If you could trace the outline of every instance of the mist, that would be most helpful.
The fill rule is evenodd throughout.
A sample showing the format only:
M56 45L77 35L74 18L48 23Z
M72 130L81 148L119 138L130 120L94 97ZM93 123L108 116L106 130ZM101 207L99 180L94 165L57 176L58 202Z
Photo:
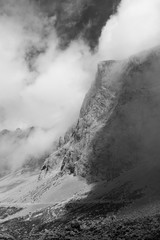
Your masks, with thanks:
M30 1L18 0L11 1L1 1L0 20L0 82L0 130L7 129L14 132L18 127L25 131L34 125L35 128L34 135L32 134L26 138L20 140L15 137L6 136L1 137L0 158L0 166L8 164L11 169L15 170L24 164L28 156L37 157L41 157L46 152L50 150L55 140L60 136L77 120L81 104L93 78L96 70L96 61L88 46L81 40L72 41L66 50L62 50L59 47L60 38L58 39L54 26L55 17L48 17L41 12L39 8Z
M54 146L50 144L53 140L54 138L52 131L45 131L41 129L30 128L25 130L17 129L14 131L3 130L0 135L0 144L1 148L0 151L0 155L1 163L0 161L1 170L1 174L2 174L8 171L15 171L19 169L19 171L23 165L27 169L25 170L33 171L40 167L43 163L43 158L45 158L54 148Z
M109 21L106 24L102 31L101 36L99 40L99 51L101 58L106 59L123 59L142 51L152 48L160 44L160 0L136 0L132 1L128 0L122 0L119 6L117 14L111 17Z
M111 17L104 27L97 47L97 51L91 52L90 48L85 41L80 38L71 42L67 48L62 50L59 46L60 40L58 37L54 26L56 18L55 16L49 17L41 11L38 6L31 1L27 0L1 0L0 3L0 102L0 130L7 129L13 131L18 128L20 128L25 131L31 127L35 127L35 133L20 141L9 137L2 137L0 149L0 167L3 167L5 162L14 171L25 163L29 156L37 158L41 157L52 148L54 141L60 136L77 120L84 97L94 80L97 69L97 63L102 60L117 59L123 59L139 52L153 47L160 44L160 30L159 26L160 18L160 4L159 0L123 0L119 6L117 14Z
M11 13L9 16L5 14L1 15L0 32L2 41L0 47L1 52L0 63L1 70L0 93L0 97L1 109L3 109L3 117L1 121L1 129L15 129L18 127L28 127L33 126L53 128L57 123L63 128L61 121L65 120L65 124L68 128L68 121L67 117L76 119L78 112L74 112L78 108L77 104L80 103L84 96L85 89L89 86L92 73L91 69L92 63L91 55L89 49L82 41L78 41L71 43L67 50L61 51L58 47L59 40L56 35L51 19L47 19L39 14L35 9L32 17L33 6L29 6L32 10L27 17L22 17L17 9L15 0L15 9L11 4L10 9ZM47 36L43 37L44 31ZM22 5L23 9L27 5Z

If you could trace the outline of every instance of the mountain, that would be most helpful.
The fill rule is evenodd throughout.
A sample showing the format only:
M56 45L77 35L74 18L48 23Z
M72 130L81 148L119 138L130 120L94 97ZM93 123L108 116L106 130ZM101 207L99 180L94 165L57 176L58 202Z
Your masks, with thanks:
M60 138L57 148L46 160L41 169L40 175L11 175L4 178L0 181L1 197L1 220L0 231L7 240L7 235L16 239L50 239L156 239L160 239L160 194L159 190L160 170L160 162L159 158L160 152L159 144L160 140L160 90L159 85L160 67L160 48L156 48L141 53L124 60L118 61L111 60L99 63L96 78L85 98L82 106L77 124L69 129L64 138ZM15 227L18 232L14 232Z
M158 144L160 135L158 130L159 128L159 94L158 88L159 70L159 48L150 52L141 54L133 57L128 60L120 61L108 61L99 63L97 77L90 90L86 96L81 109L79 118L76 126L71 129L66 135L63 140L60 147L56 153L63 162L61 168L62 172L66 171L72 174L81 176L92 182L103 180L111 180L118 176L122 173L142 163L150 164L158 161L159 151ZM52 156L46 163L52 164Z

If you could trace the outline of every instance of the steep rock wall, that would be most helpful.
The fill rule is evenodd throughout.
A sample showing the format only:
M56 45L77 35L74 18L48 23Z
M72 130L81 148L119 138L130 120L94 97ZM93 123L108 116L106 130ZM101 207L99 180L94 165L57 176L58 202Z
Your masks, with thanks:
M160 74L160 51L158 49L138 55L123 61L107 61L99 64L96 78L90 90L86 96L81 109L77 125L69 130L59 144L58 150L45 162L51 165L56 162L61 162L61 171L85 177L90 182L102 180L110 180L118 176L123 172L135 166L144 162L154 163L159 161L160 149L159 145L160 139L160 82L159 78Z

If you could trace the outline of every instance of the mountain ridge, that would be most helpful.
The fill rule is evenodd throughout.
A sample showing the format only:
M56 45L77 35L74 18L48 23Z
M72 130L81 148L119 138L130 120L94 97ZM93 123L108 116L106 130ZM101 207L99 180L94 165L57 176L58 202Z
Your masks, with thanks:
M3 180L2 186L3 193L0 199L3 213L4 211L4 203L8 213L13 203L23 208L24 204L28 204L23 210L13 209L16 213L11 216L5 216L0 227L0 231L8 229L11 234L15 225L20 233L13 233L14 237L20 240L22 236L37 239L50 237L62 239L66 236L70 239L91 239L94 233L95 239L119 239L158 239L159 235L160 203L159 193L160 168L159 151L160 133L160 86L159 82L160 68L160 48L158 47L120 61L106 61L99 64L96 78L84 100L77 123L69 129L64 138L60 138L57 148L45 161L38 180L38 174L31 177L25 175L22 183L21 175L10 176L11 189L5 190L3 185L8 181L6 176ZM25 226L26 233L22 233ZM37 225L35 229L32 224Z
M150 51L141 53L141 54L134 56L128 60L120 61L107 61L99 64L96 79L86 96L82 106L77 124L72 130L70 134L70 139L68 142L64 142L62 147L58 150L57 154L63 158L63 162L61 168L61 170L85 177L91 169L87 161L88 153L90 152L92 160L96 154L100 154L104 161L99 170L104 169L103 165L107 161L106 158L101 155L102 150L101 145L103 145L103 141L99 144L94 137L96 132L100 135L98 138L106 139L104 134L99 132L106 127L109 132L113 123L117 129L116 133L112 129L113 133L109 133L109 139L104 149L108 147L108 152L104 152L104 156L108 156L110 150L113 154L116 150L111 150L111 141L119 141L120 135L124 136L124 140L116 143L116 148L122 147L122 143L125 139L126 143L123 147L126 152L124 156L120 149L118 150L120 154L114 153L114 156L119 156L122 154L122 159L126 159L124 165L124 171L126 166L138 161L137 160L133 160L141 157L134 156L139 147L140 149L138 154L142 154L142 147L138 141L142 141L142 146L144 143L143 135L138 137L138 122L144 121L147 126L145 119L145 114L149 114L149 109L154 102L147 102L145 94L148 94L148 98L154 98L154 85L158 81L156 78L158 76L159 50L159 47ZM135 112L137 107L139 119L133 111L133 119L128 119L128 112L131 116L131 112L127 103ZM149 75L154 78L153 85L153 93L149 88L152 83L149 79ZM116 164L122 161L116 160L119 162L115 163L115 172L115 176L120 173L120 168L118 171ZM136 102L140 101L141 103L142 112ZM101 180L106 178L102 173ZM97 159L96 162L92 162L91 165L97 163L99 164ZM131 151L130 155L126 156L130 150ZM123 129L121 129L120 125L124 125ZM92 170L97 169L97 167L93 167ZM131 146L127 143L130 141ZM126 145L129 149L125 149ZM94 155L94 151L98 151ZM90 181L98 181L93 179ZM137 133L133 134L135 130ZM129 161L127 159L133 159ZM86 169L83 171L83 167Z

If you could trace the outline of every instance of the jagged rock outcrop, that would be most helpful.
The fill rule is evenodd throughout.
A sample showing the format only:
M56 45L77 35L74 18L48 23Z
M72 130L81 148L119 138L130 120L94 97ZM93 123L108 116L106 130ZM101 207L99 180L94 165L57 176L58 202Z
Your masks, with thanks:
M77 124L69 133L69 140L64 141L57 151L56 161L62 162L61 167L61 171L85 177L89 181L110 180L118 176L123 172L135 166L144 162L158 163L160 152L159 144L160 140L160 84L159 80L160 70L160 49L155 49L132 57L128 60L120 61L107 61L99 64L96 79L87 95L86 96L82 106ZM54 162L50 157L50 165Z

